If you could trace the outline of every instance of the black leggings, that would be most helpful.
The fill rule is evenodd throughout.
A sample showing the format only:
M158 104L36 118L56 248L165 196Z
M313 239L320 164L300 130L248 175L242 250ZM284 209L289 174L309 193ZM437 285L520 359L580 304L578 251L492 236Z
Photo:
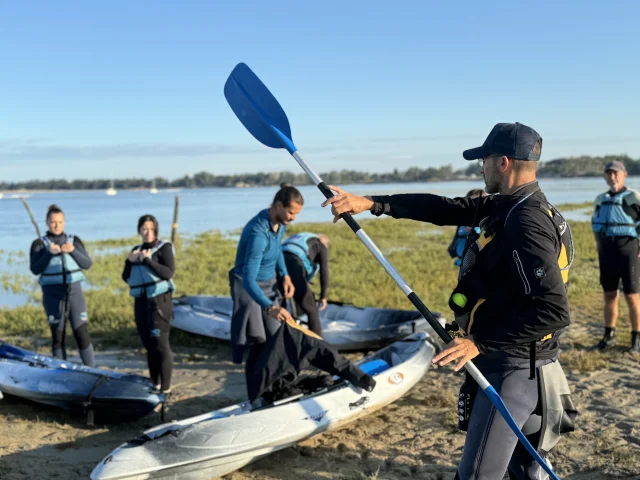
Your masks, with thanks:
M266 342L259 342L252 339L247 347L248 349L247 358L245 362L245 378L247 386L247 389L249 389L249 383L254 374L254 369L255 371L257 361L263 351L265 347Z
M82 359L84 364L93 367L95 364L92 345L88 329L88 319L86 303L79 282L78 284L47 286L43 288L43 303L52 335L52 353L55 358L66 360L67 356L65 342L66 324L68 319Z
M320 336L322 335L322 330L319 311L314 294L307 280L307 274L302 262L296 255L290 254L284 254L285 263L295 289L293 298L298 307L307 315L309 329Z
M143 297L135 299L134 309L137 331L146 350L150 377L153 383L160 386L162 391L170 390L173 364L171 348L169 343L170 323L173 313L173 306L171 296L168 292L149 299Z

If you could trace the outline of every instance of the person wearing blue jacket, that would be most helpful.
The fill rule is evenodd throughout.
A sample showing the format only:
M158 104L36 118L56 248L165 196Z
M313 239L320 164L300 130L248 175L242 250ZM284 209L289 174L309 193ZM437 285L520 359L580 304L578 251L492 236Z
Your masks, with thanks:
M84 364L91 367L95 366L94 352L88 329L88 316L86 303L81 284L85 277L83 272L91 267L92 261L79 237L65 233L65 217L61 208L54 204L49 207L45 218L49 229L44 237L33 242L30 252L30 270L35 275L39 275L39 283L42 288L44 308L52 334L52 353L55 358L66 359L65 336L66 322L68 317L79 350L79 354Z
M266 340L278 330L282 321L293 321L292 317L286 309L281 306L282 296L278 287L278 277L282 278L284 298L291 298L295 290L285 263L282 250L282 241L285 235L287 225L294 220L303 207L303 197L295 187L283 184L275 196L271 207L260 212L245 225L240 238L234 267L229 271L230 287L233 304L231 327L232 355L234 363L242 363L245 349L249 349L245 368L247 373L251 372L256 359L259 355Z

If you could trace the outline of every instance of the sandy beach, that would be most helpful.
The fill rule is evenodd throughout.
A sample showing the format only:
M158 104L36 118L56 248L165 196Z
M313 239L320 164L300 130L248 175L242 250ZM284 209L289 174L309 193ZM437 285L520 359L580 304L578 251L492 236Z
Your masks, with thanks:
M321 479L398 479L452 480L464 441L464 434L456 429L455 401L461 378L446 368L432 368L414 389L394 404L335 431L314 437L294 447L275 453L225 477L230 480ZM640 384L637 373L637 358L624 353L620 346L620 353L609 367L586 372L575 369L566 369L580 414L577 431L563 440L550 458L561 478L569 480L588 480L622 478L640 480L640 406L638 399ZM129 425L87 426L82 416L74 416L50 407L23 402L16 398L6 398L0 404L0 470L2 480L41 479L86 479L94 466L116 446L147 428L161 423L160 414L153 413ZM175 345L174 395L165 416L167 421L195 415L245 399L243 370L230 362L229 345L213 340L208 348ZM142 350L114 349L99 353L97 359L99 366L144 374L146 366ZM590 326L573 326L565 342L567 355L590 355L577 339L586 337Z

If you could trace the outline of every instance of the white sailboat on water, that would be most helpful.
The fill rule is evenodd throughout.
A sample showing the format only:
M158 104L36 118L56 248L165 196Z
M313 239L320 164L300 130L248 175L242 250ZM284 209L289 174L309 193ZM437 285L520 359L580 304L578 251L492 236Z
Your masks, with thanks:
M152 178L152 183L151 187L149 191L152 194L156 194L158 193L158 189L156 187L156 182L155 177L153 180Z
M117 190L114 187L114 185L113 180L110 180L110 185L108 189L105 191L106 195L110 196L114 196L117 194Z

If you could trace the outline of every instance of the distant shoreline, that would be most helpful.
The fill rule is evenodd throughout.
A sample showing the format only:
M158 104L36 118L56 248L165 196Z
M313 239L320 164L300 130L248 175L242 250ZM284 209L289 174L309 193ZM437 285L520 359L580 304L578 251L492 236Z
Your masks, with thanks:
M204 186L182 187L157 188L158 193L177 193L184 190L219 189L235 189L258 188L272 188L277 187L281 184L260 185L256 185L244 184L246 185L222 186ZM423 183L449 183L469 181L479 181L483 178L480 176L455 179L443 180L427 180L405 181L371 182L342 182L343 185L406 184ZM39 193L92 192L106 192L106 189L99 188L93 189L31 189L9 190L0 190L0 194L18 195L22 193L28 194ZM149 191L149 188L137 188L115 188L116 192L126 192ZM306 186L313 187L313 183L306 183L304 184L293 184L299 188Z
M0 190L0 194L7 195L18 196L14 198L19 198L20 194L49 193L57 193L90 192L106 192L106 189L35 189L29 190L21 189L19 190ZM158 188L158 193L163 192L176 193L183 190L188 190L204 188L237 188L235 187L187 187L173 188L174 187L166 189ZM148 191L148 188L123 188L121 189L116 189L117 192Z
M342 185L405 184L426 183L450 183L470 181L481 181L482 177L478 175L474 177L470 176L462 178L448 179L419 180L409 181L387 181L365 182L351 181L341 182ZM14 198L19 198L21 194L47 193L98 192L106 192L105 188L93 188L91 189L10 189L0 190L0 194L5 196L10 195ZM256 185L240 183L232 186L192 186L161 188L157 188L158 193L177 193L184 190L219 189L271 188L276 187L280 184ZM538 180L551 179L582 179L597 178L601 175L586 174L588 175L560 176L561 175L544 176L539 176ZM116 188L116 192L126 192L149 191L148 187L141 188L136 186L135 188ZM314 186L310 183L298 184L293 184L299 187L308 186ZM640 175L629 175L628 178L633 178L640 177Z
M0 192L22 192L26 193L101 190L111 196L118 191L139 191L155 189L162 191L170 189L219 188L243 188L276 187L284 183L300 186L313 185L309 178L304 172L285 170L274 172L259 171L220 175L204 171L172 179L159 176L148 178L131 177L125 178L64 179L56 178L42 180L34 179L19 181L0 181ZM453 182L481 180L480 162L467 162L467 167L455 169L453 165L447 165L424 167L415 166L401 170L394 167L392 171L382 172L373 172L344 169L319 173L327 185L351 185ZM613 161L622 162L630 175L640 175L640 159L635 160L627 155L609 155L594 157L585 155L577 157L561 158L538 163L537 172L538 178L556 178L560 179L601 177L607 164Z

